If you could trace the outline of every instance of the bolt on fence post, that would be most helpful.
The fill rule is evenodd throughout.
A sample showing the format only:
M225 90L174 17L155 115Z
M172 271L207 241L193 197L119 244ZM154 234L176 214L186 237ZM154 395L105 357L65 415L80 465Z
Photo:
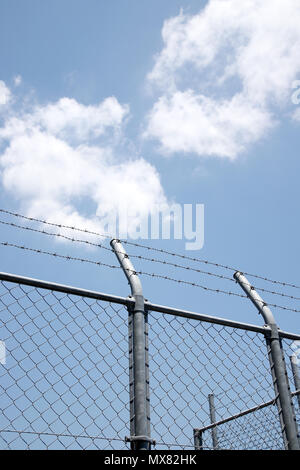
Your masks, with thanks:
M271 335L266 335L266 339L275 395L280 419L285 448L289 450L300 450L297 426L295 414L290 390L283 352L277 324L271 310L255 290L244 275L240 272L236 272L233 277L238 283L261 314L271 331Z
M153 443L150 437L150 415L149 392L149 370L148 347L148 333L147 314L144 307L144 300L141 282L127 254L119 240L113 239L110 243L127 278L131 288L131 292L135 302L133 309L128 309L129 313L129 356L130 378L130 431L131 435L128 439L131 443L132 450L151 450L151 443Z
M290 356L291 367L294 381L296 391L299 391L300 389L300 380L299 369L298 365L297 356L294 354ZM300 394L298 394L297 397L299 407L300 409Z
M214 400L214 396L213 394L209 394L208 397L209 403L210 419L212 424L216 422L215 405ZM213 427L211 431L212 435L212 440L213 448L214 450L218 449L218 443L217 432L217 428L215 427Z

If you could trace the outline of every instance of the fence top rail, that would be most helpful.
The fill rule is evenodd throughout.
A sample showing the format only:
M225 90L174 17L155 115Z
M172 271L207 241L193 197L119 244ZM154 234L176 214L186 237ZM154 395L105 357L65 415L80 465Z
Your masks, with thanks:
M241 322L233 320L230 320L205 314L197 313L193 312L149 303L150 302L145 302L145 307L150 311L154 311L166 314L184 317L201 321L206 322L213 323L234 328L239 329L251 331L264 334L267 332L271 331L270 327L266 325L262 326L255 325ZM283 338L295 340L300 340L300 334L296 334L279 330L279 335Z
M165 314L177 316L207 322L240 329L252 331L264 334L267 331L271 329L267 326L259 326L236 321L204 314L168 307L149 303L150 302L145 302L145 306L148 310L153 311L159 312Z
M59 284L52 282L44 281L22 276L15 275L6 273L0 272L0 281L5 281L14 283L21 284L43 289L60 292L72 295L86 297L104 301L126 305L131 302L128 298L112 295L75 287Z
M27 277L6 273L0 272L0 280L17 284L21 284L43 289L60 292L72 295L85 297L129 306L134 304L134 300L131 296L127 297L123 297L70 286L47 281L39 280ZM265 334L269 331L271 331L269 326L260 326L236 321L204 314L174 308L150 303L149 301L145 301L145 309L148 311L154 311L164 314L177 316L220 325ZM300 340L300 334L296 334L279 330L279 333L281 337L293 340Z

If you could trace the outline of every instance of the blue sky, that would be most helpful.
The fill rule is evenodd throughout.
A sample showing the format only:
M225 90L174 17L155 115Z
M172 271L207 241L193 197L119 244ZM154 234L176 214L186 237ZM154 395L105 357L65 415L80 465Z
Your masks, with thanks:
M149 245L217 262L271 278L299 284L298 266L299 262L299 162L298 153L300 105L292 103L293 83L300 78L299 45L299 6L296 1L257 2L152 0L109 1L56 0L32 1L2 0L0 8L0 49L2 92L0 143L1 177L1 207L51 221L72 223L93 229L98 226L95 210L113 209L119 200L125 197L141 211L147 211L152 204L163 201L205 205L205 244L199 252L185 252L185 240L146 241ZM53 259L2 247L0 270L126 296L129 292L123 273L89 265ZM143 281L145 295L150 301L253 323L263 323L249 302L145 277ZM75 245L57 242L51 238L20 231L2 226L0 239L52 251L115 263L113 255ZM133 263L140 269L240 292L232 283L216 280L139 261ZM299 332L298 314L277 309L273 311L281 328ZM270 302L299 309L299 301L269 295ZM256 285L298 296L297 290L258 281ZM215 269L216 273L233 274ZM93 161L98 169L93 173Z

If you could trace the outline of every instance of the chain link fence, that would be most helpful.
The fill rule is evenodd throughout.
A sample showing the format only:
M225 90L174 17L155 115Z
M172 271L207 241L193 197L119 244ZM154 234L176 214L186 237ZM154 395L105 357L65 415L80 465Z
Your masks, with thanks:
M129 344L128 331L128 299L30 280L2 275L0 285L0 338L5 346L6 354L0 365L0 406L2 410L0 429L0 448L5 449L130 449L130 444L124 438L131 435L132 403ZM195 429L202 429L212 424L212 411L208 398L211 394L214 398L214 419L218 422L250 409L257 408L253 412L203 431L201 448L252 449L280 449L284 447L277 406L272 404L258 409L261 404L274 400L274 390L266 344L264 328L232 323L203 316L196 319L170 312L162 306L159 310L148 304L148 315L151 435L156 442L156 449L195 449ZM284 338L283 343L291 389L295 390L292 371L286 358L293 353L293 339ZM294 397L295 412L299 421L299 401Z
M209 430L204 431L202 437L202 442L203 448L220 450L224 449L233 450L284 450L284 443L282 438L280 424L278 418L278 413L275 402L268 406L263 408L258 408L246 415L239 416L229 421L219 425ZM216 438L216 443L213 442L212 433L214 431Z
M231 416L226 419L220 421L217 425L205 428L201 433L201 442L198 448L214 450L285 450L284 440L283 440L276 402L277 401L273 400L268 402L244 411L239 414ZM297 406L297 395L293 395L293 399L296 399L294 403L296 413L296 417L299 427L299 407Z
M152 312L149 316L149 332L151 375L151 412L152 433L159 443L169 443L168 448L185 448L193 446L193 429L210 424L210 413L208 399L209 394L214 394L218 399L217 418L221 419L256 405L273 397L274 392L264 337L260 334L251 331L239 330L221 325Z
M2 281L0 288L0 301L1 319L0 336L5 345L6 351L5 364L1 364L1 386L0 405L2 410L1 423L1 448L21 449L28 448L39 449L43 448L54 449L122 449L127 447L124 443L124 437L128 432L129 405L128 400L128 382L127 311L124 306L59 292L40 289L20 284L14 284Z

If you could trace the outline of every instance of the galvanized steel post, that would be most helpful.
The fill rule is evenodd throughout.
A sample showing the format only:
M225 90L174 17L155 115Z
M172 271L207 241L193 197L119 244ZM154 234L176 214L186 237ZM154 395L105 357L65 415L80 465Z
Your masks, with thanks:
M271 329L271 333L266 335L267 346L272 375L277 407L278 408L285 448L289 450L300 450L297 426L292 399L290 390L282 347L277 325L271 310L255 290L244 275L240 272L235 272L234 277L235 279L264 318L265 322Z
M196 429L193 430L194 442L194 446L195 450L203 450L203 437L202 432Z
M213 394L209 394L208 397L209 403L209 407L211 424L215 423L216 421L215 405L214 400L214 396ZM218 449L217 429L216 427L212 427L211 431L212 435L212 440L213 448L214 450Z
M129 350L130 372L130 431L131 435L128 439L131 443L132 450L150 450L152 441L150 437L150 417L149 394L149 371L148 348L147 314L144 307L144 300L141 282L124 248L119 240L113 239L110 243L127 278L130 285L132 295L134 299L134 307L129 309Z

